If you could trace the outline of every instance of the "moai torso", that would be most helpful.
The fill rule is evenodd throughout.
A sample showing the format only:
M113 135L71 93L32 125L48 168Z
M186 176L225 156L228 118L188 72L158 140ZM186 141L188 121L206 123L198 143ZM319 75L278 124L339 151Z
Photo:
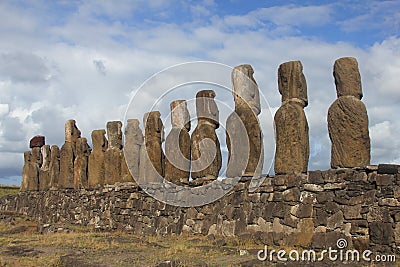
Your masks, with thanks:
M89 155L88 168L88 188L98 188L104 186L105 168L104 164L105 158L105 152L108 146L107 138L105 137L106 131L103 129L99 130L94 130L91 135L93 148L93 152Z
M122 182L122 176L121 178L122 170L122 162L123 158L122 145L122 123L119 121L111 121L107 123L108 147L105 153L105 161L104 165L105 171L105 179L104 184L109 184L111 185L117 182Z
M257 84L253 77L254 71L250 65L245 64L235 67L232 73L233 94L235 103L235 110L228 118L226 124L226 140L229 153L228 164L226 174L227 177L255 176L260 176L262 171L263 161L263 152L262 131L257 116L261 111L259 92Z
M217 178L222 164L222 159L219 140L215 131L219 126L219 111L214 100L215 94L214 90L204 90L198 92L196 95L196 108L198 123L191 137L192 173L191 175L193 179L202 178L208 178L213 179Z
M58 146L57 145L53 145L51 148L50 156L51 154L51 156L49 168L50 176L50 184L49 188L52 189L57 189L59 186L60 163L60 150Z
M333 73L335 80L337 95L338 99L331 105L328 111L328 130L332 145L331 150L331 167L335 168L342 167L363 167L370 164L370 140L368 126L368 117L366 108L364 104L361 100L362 96L361 78L359 73L357 59L348 57L336 60Z
M40 189L39 181L39 177L40 169L43 163L42 156L41 147L45 145L45 136L35 136L30 140L29 144L32 151L24 151L24 165L22 173L22 180L21 191L36 191Z
M282 104L276 113L274 118L276 134L276 149L274 170L276 174L285 174L307 172L309 156L309 146L308 123L303 108L308 105L307 88L306 81L302 69L302 65L300 61L294 61L281 64L278 71L278 83L279 91L282 96Z
M139 120L135 119L129 119L126 126L125 131L125 137L124 156L123 169L124 181L128 181L133 182L139 178L139 172L140 152L144 139L142 131L139 126Z
M75 120L68 120L65 124L65 142L61 148L60 153L60 167L59 184L60 188L74 188L74 162L76 154L76 142L78 138L80 138L81 134L80 130L76 126Z
M159 111L153 111L145 114L143 119L145 131L144 140L144 145L141 150L139 173L139 178L141 183L154 182L156 176L160 177L164 177L165 158L164 153L162 149L162 143L164 140L164 127L162 121L160 117L161 115Z
M179 184L184 181L188 181L190 174L191 141L189 133L190 129L190 115L187 106L186 101L182 100L177 100L170 103L172 128L166 139L165 146L165 153L166 157L165 164L165 178L170 181L176 184Z
M88 158L90 154L91 150L90 146L87 143L87 139L85 138L78 138L76 142L76 156L74 162L74 189L77 189L88 188Z

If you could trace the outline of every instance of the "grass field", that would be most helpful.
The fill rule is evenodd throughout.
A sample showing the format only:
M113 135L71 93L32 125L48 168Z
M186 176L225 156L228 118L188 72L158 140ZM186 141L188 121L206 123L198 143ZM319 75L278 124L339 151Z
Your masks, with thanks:
M19 188L18 186L14 186L0 185L0 197L1 197L12 194L17 194L19 192Z
M202 236L170 236L166 237L158 236L141 236L120 232L97 232L85 227L70 225L50 225L45 230L39 229L37 223L24 216L11 212L2 211L0 215L0 266L121 266L259 266L256 254L263 246L245 240L233 239L215 239Z

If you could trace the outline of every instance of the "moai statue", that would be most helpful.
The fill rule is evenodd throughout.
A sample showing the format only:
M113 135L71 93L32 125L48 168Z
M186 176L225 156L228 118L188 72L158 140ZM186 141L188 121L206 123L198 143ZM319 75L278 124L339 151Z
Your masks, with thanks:
M39 171L42 165L42 158L41 147L45 145L45 136L34 136L30 141L30 147L33 151L24 151L24 165L22 173L22 178L21 191L35 191L39 190Z
M51 156L50 161L49 169L50 175L50 184L49 188L51 189L55 189L59 188L59 184L60 164L60 150L58 146L57 145L53 145L52 147L51 145L50 156Z
M105 173L105 177L104 184L108 184L111 185L117 182L122 182L121 176L122 172L121 171L123 158L122 145L122 122L118 121L111 121L107 123L108 147L105 153L105 159L104 163Z
M153 111L151 112L145 113L143 121L145 130L144 133L144 145L141 150L139 172L139 178L142 183L154 182L157 175L158 172L158 176L164 177L165 156L162 147L162 143L164 140L164 127L162 121L160 117L161 115L159 111Z
M105 157L105 152L108 146L107 138L105 137L106 131L103 129L99 130L93 130L91 136L92 140L93 150L89 157L88 164L88 188L98 188L104 186L105 174L105 163L104 165Z
M262 171L263 163L263 148L262 131L257 116L261 111L259 92L257 84L253 77L254 70L250 65L246 64L235 67L231 75L233 87L233 93L235 105L235 110L228 118L226 124L226 140L229 152L228 165L226 172L226 177L256 176L260 176Z
M219 111L214 99L216 93L212 90L201 90L196 95L196 110L198 123L191 136L191 148L192 162L191 167L192 171L191 175L193 179L204 178L214 179L217 178L222 164L222 159L219 141L215 131L219 126Z
M362 92L361 79L356 58L346 57L335 60L333 75L335 79L336 89L338 98L330 107L328 113L328 126L329 136L332 143L331 152L331 168L350 167L363 167L370 164L370 140L368 126L368 117L366 108L364 104L361 100L363 95Z
M74 162L74 189L77 189L88 188L88 158L90 154L91 150L90 146L88 145L87 140L86 138L78 138L76 142L76 156Z
M77 139L81 137L81 132L76 126L75 120L68 120L65 124L65 142L61 148L60 153L60 164L59 187L62 188L74 188L74 162L76 155L76 143Z
M309 156L309 130L306 116L303 109L308 105L307 88L305 77L302 71L303 67L300 61L292 61L281 64L278 71L278 85L279 91L282 96L282 104L274 116L276 136L276 143L275 166L274 165L275 174L285 174L307 172Z
M166 156L165 165L165 178L170 181L176 184L180 184L184 181L188 181L190 176L190 167L191 145L191 141L189 132L190 130L190 115L185 100L177 100L170 103L172 128L166 139L165 146L165 152Z
M144 139L142 131L139 126L139 120L135 119L129 119L126 126L125 131L125 140L124 153L125 165L123 165L123 169L124 181L128 181L133 182L133 179L137 180L139 177L139 170L140 154L141 148L143 144ZM124 169L127 168L127 170Z
M51 183L50 169L51 153L50 146L48 145L44 145L41 149L43 163L39 171L39 190L45 191L46 190L50 189Z

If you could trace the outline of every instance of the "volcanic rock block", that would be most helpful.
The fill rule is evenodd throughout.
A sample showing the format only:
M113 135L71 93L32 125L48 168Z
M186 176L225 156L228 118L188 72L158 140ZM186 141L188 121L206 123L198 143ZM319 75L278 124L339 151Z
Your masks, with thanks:
M42 191L50 189L51 184L50 167L51 155L50 146L48 145L44 145L41 149L42 156L43 162L41 167L39 171L39 190L43 190Z
M165 178L169 181L179 185L182 181L188 181L190 174L190 166L191 142L189 133L190 127L190 115L187 109L186 101L182 100L177 100L170 103L172 128L166 139L165 148L166 159L165 162Z
M123 165L123 170L123 174L130 175L123 180L131 180L133 177L135 180L139 178L139 171L140 151L143 145L144 139L142 131L139 126L139 120L135 119L130 119L127 121L127 125L125 129L125 140L124 153L125 165ZM126 167L129 173L124 169Z
M145 113L143 121L145 130L144 141L144 145L141 150L140 163L140 167L139 178L141 183L154 182L156 177L164 177L165 156L162 147L162 143L164 140L164 127L162 121L160 117L161 115L159 111L153 111L151 112Z
M282 96L282 105L276 113L274 118L276 135L276 141L275 164L274 166L275 174L286 174L307 172L309 156L309 144L308 123L303 108L308 104L306 80L302 72L302 65L300 61L294 61L281 64L278 70L278 79L279 91Z
M246 64L235 67L232 73L233 92L235 104L235 110L228 118L226 124L226 140L229 153L228 164L226 173L227 177L256 176L261 175L263 163L263 150L262 133L257 116L261 110L258 87L253 77L254 72L251 66Z
M119 121L112 121L107 123L108 147L104 155L105 157L104 163L105 173L105 177L104 184L108 184L111 185L117 182L122 182L122 176L121 178L122 172L123 155L122 148L122 123Z
M32 148L37 147L41 147L45 145L45 136L43 136L37 135L39 136L35 136L30 140L30 144L29 147Z
M90 146L87 143L87 139L85 138L78 138L76 142L76 157L74 161L74 189L77 189L88 188L88 158L90 154L91 150Z
M368 117L366 108L361 100L362 96L361 81L360 75L358 69L358 64L355 58L343 58L336 60L334 66L334 75L338 99L331 105L328 111L328 129L330 138L332 143L331 152L331 164L332 168L343 167L364 167L370 164L370 141L368 125Z
M52 189L57 189L59 186L60 163L60 151L58 146L57 145L53 145L51 148L50 155L51 156L49 168L50 176L50 184L49 188Z
M213 179L217 178L222 164L222 159L219 141L215 131L219 126L219 111L214 99L216 93L212 90L201 90L196 95L196 109L198 120L197 126L193 132L191 138L192 171L192 178L194 179L206 177Z
M104 186L105 173L104 164L105 156L105 152L108 146L107 140L105 136L106 131L103 129L97 130L92 131L91 138L92 138L93 150L89 157L88 162L88 188L98 188Z

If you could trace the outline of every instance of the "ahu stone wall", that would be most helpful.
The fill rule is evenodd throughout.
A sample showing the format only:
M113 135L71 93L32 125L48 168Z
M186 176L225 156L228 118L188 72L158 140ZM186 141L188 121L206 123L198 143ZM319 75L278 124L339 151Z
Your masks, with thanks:
M87 189L75 190L71 189L21 192L17 195L11 195L0 199L0 210L18 211L36 218L42 225L65 222L81 225L88 225L101 230L123 230L146 235L193 234L223 236L234 236L253 239L268 245L289 246L318 249L334 247L338 238L346 238L349 248L361 250L368 249L383 252L395 252L400 244L400 165L378 165L364 168L345 168L323 171L311 171L306 174L290 175L280 175L273 177L266 177L262 185L255 191L250 193L248 189L250 179L243 178L230 192L215 202L197 207L176 207L158 201L148 195L133 183L120 183L100 189ZM166 190L162 184L154 184L154 190Z

